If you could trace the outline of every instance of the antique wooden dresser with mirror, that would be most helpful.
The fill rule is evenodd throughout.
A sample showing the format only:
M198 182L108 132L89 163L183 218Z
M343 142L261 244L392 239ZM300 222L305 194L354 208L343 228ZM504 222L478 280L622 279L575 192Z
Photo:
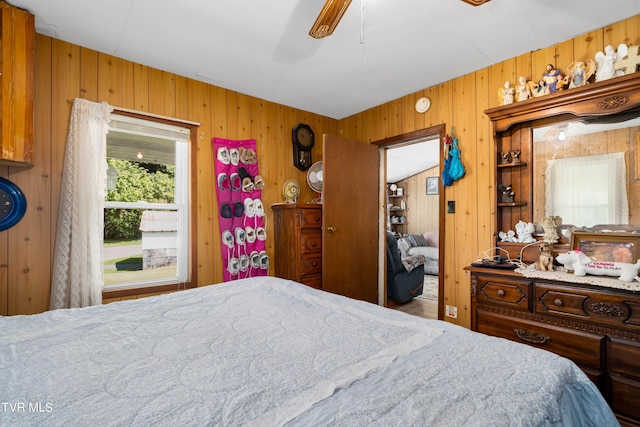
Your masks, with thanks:
M576 362L600 389L623 425L640 425L640 294L638 282L622 282L614 278L586 280L566 271L543 272L470 266L472 305L472 330L521 342L557 353ZM622 172L626 172L626 192L628 196L628 224L618 227L628 233L640 228L640 72L491 109L485 112L493 122L497 154L496 189L512 187L506 199L496 190L496 239L497 253L515 259L519 257L526 266L532 264L540 254L537 244L502 241L498 231L514 230L519 221L538 223L549 213L551 185L562 186L562 182L551 183L548 175L550 160L591 157L622 153ZM603 223L600 218L562 218L562 223L588 227ZM571 240L560 232L560 239L554 246L554 255L571 250ZM585 196L591 198L614 191L613 186L610 191L584 190ZM595 173L583 165L580 172L586 176ZM611 220L604 223L614 230L619 226ZM581 167L579 163L567 166L561 162L561 168Z

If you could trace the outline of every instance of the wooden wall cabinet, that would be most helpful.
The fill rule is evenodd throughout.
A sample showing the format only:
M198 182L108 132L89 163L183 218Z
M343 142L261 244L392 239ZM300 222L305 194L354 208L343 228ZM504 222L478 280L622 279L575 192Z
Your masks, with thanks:
M0 100L1 104L0 139L0 165L29 167L32 163L33 157L34 128L35 56L35 17L28 12L12 6L4 1L0 1Z
M274 217L275 251L274 276L296 281L318 289L322 289L322 204L306 204L280 203L272 205Z
M555 280L527 278L516 272L484 268L467 267L471 274L472 315L471 320L472 330L522 343L550 351L574 361L596 385L609 403L622 425L640 425L640 329L640 294L634 292Z

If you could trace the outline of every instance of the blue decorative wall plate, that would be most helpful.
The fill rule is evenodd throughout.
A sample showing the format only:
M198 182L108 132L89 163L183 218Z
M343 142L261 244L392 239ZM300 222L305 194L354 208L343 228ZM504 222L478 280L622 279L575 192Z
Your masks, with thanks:
M0 177L0 231L6 230L19 222L26 212L27 202L23 193L20 188L10 181L4 178Z

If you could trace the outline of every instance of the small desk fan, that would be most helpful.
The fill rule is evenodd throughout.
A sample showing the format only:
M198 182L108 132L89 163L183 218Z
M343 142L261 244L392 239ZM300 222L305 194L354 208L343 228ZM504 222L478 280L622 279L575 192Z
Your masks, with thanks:
M297 198L300 192L300 185L297 180L293 179L288 179L283 185L283 194L285 198L285 203L297 203Z
M309 169L307 173L307 182L309 186L314 192L318 193L319 197L313 201L316 203L322 203L323 177L323 161L318 161L313 164Z

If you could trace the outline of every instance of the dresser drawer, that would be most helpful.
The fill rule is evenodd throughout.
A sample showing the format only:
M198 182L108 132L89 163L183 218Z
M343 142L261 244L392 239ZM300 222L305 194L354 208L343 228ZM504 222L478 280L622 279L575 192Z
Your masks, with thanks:
M488 275L478 275L477 294L477 304L489 304L524 310L531 310L530 306L532 282L505 277L492 276Z
M477 331L486 334L501 337L547 350L572 360L581 367L599 371L603 370L604 360L605 340L603 336L544 324L536 322L483 311L479 309L477 315Z
M322 247L322 236L320 232L314 232L307 233L301 233L301 247L302 253L316 252L321 251Z
M585 317L589 317L584 305L589 298L589 296L577 293L564 291L560 291L555 287L549 287L542 285L536 285L536 312L545 313L557 313Z
M308 275L312 274L321 273L322 269L322 253L310 253L308 254L303 254L301 257L301 266L302 268L301 275Z
M322 214L321 210L315 209L301 209L298 213L299 215L300 229L320 229L322 224Z
M610 403L611 406L616 415L622 415L631 419L628 425L632 422L637 424L640 419L640 382L632 380L612 374L611 377L611 393L612 397Z
M640 330L640 304L630 299L636 297L623 294L617 294L601 291L597 288L576 288L543 283L535 283L536 302L535 309L540 313L558 314L573 317L577 316L590 323L594 323L605 326L610 326L634 330Z
M611 372L640 381L640 343L622 340L615 338L611 338L608 347L609 368Z

